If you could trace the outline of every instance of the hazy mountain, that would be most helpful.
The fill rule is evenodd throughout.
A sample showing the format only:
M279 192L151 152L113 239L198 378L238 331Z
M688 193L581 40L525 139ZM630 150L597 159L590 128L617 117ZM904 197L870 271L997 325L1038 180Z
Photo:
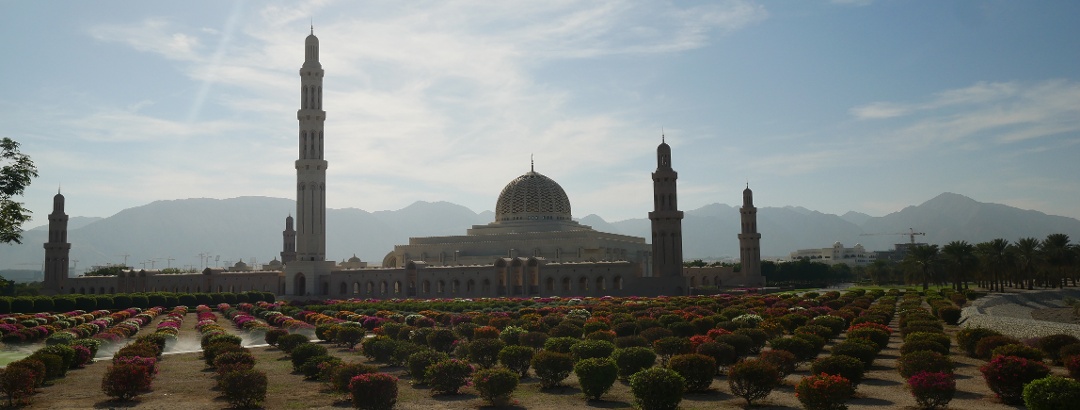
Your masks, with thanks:
M203 198L152 202L143 206L127 209L107 218L72 218L68 228L77 273L93 265L124 262L124 255L128 255L128 264L136 267L201 266L199 253L210 255L211 264L235 263L239 259L264 263L279 255L285 216L295 211L294 200L262 197L245 197L221 200ZM927 235L915 237L920 242L943 244L956 239L975 243L999 237L1012 241L1025 236L1042 238L1051 233L1064 233L1080 241L1080 220L996 204L982 203L958 194L946 193L928 201L879 218L851 211L840 217L794 206L758 208L758 220L763 256L785 256L796 249L828 247L837 240L850 247L859 242L871 250L890 249L894 243L909 241L909 228ZM327 257L339 260L355 255L376 266L395 244L406 244L409 237L464 234L470 226L489 223L495 218L491 210L477 213L459 205L446 202L417 202L400 210L371 212L353 208L328 210ZM735 207L717 203L684 212L684 256L688 259L738 257L739 210ZM40 269L47 231L38 227L25 232L22 245L0 245L0 269ZM611 222L596 215L586 215L579 222L602 231L650 238L650 225L647 217Z
M69 217L68 224L68 229L71 230L78 229L97 221L104 219L100 217L91 217L73 216ZM48 223L42 225L36 226L28 230L43 231L47 231L48 227Z

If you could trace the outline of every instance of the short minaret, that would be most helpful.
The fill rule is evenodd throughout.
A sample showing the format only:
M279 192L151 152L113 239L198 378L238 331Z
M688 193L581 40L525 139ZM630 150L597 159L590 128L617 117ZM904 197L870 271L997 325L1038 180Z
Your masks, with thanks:
M324 158L324 149L323 132L326 115L322 108L323 89L322 85L324 72L319 61L319 39L311 33L305 40L305 61L299 73L301 78L301 106L297 113L299 124L299 158L294 162L297 175L297 223L295 247L297 259L305 261L325 261L325 232L326 228L325 185L327 162Z
M288 263L296 260L297 255L296 250L296 232L294 229L294 220L291 215L286 218L285 230L282 232L283 238L283 249L280 254L282 263Z
M747 184L746 188L743 192L743 204L740 209L741 221L741 232L738 236L740 245L740 253L741 273L745 276L760 276L761 272L760 267L760 240L761 236L757 229L757 219L756 217L757 209L753 204L753 195Z
M677 172L671 167L671 150L664 140L657 148L657 170L651 174L654 184L654 211L649 213L652 231L652 275L660 277L676 277L682 275L683 256L681 222L683 218L683 212L678 210L677 203Z
M54 197L54 204L52 213L48 215L49 225L48 229L49 235L48 242L44 243L45 254L43 290L49 294L65 294L65 283L69 273L68 263L71 244L67 242L67 226L69 217L64 210L65 198L59 191Z

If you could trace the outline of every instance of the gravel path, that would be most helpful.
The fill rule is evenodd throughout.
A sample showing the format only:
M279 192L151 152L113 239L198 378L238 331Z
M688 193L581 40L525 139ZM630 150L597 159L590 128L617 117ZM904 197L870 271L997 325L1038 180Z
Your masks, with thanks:
M1080 337L1080 325L1054 322L1033 319L1032 311L1042 309L1066 307L1064 299L1068 297L1080 300L1080 289L1049 290L1022 291L1015 293L991 294L976 300L962 310L961 327L980 327L989 328L1011 336L1023 339L1061 333L1068 334Z

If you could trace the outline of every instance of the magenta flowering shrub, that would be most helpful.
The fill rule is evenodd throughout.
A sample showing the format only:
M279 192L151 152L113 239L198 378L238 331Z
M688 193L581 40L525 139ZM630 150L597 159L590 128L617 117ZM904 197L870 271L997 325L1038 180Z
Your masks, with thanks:
M802 378L795 388L795 396L807 410L843 410L847 408L845 402L854 394L855 389L847 379L839 375L833 375L822 373L817 375L813 375Z
M944 372L927 372L923 371L915 374L907 380L908 386L915 399L920 408L929 409L945 408L952 399L956 390L956 386L954 378L952 374Z
M1045 377L1050 374L1049 368L1040 362L1036 362L1023 358L1008 356L999 356L994 358L988 363L980 368L986 382L992 391L1006 404L1021 404L1024 385L1032 381Z
M384 373L367 373L355 376L350 381L348 386L354 408L366 410L388 410L393 408L396 403L398 394L397 377Z

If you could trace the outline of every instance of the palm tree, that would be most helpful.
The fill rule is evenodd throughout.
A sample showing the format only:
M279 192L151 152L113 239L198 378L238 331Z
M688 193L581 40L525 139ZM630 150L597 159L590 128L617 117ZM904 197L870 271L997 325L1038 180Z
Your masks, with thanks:
M1002 272L1006 267L1009 261L1010 253L1010 245L1007 239L997 238L990 241L980 243L976 245L976 252L984 261L983 265L990 274L991 278L990 290L1004 291L1003 285L999 280Z
M1057 233L1048 235L1044 241L1039 245L1045 261L1049 268L1054 268L1055 274L1053 278L1050 278L1052 287L1055 288L1059 285L1064 285L1065 274L1067 269L1073 264L1075 253L1072 249L1069 236L1066 234Z
M959 292L967 288L966 271L977 262L975 254L975 246L965 241L952 241L944 246L941 250L946 259L954 265L953 286L955 290Z
M1035 277L1035 270L1041 262L1040 243L1038 239L1031 237L1027 237L1018 239L1015 245L1015 253L1021 285L1026 280L1028 290L1032 290L1034 285Z
M909 249L905 257L905 262L918 269L922 276L923 286L924 291L928 290L929 284L934 266L938 262L939 256L939 249L937 245L930 245L921 244L913 246Z

